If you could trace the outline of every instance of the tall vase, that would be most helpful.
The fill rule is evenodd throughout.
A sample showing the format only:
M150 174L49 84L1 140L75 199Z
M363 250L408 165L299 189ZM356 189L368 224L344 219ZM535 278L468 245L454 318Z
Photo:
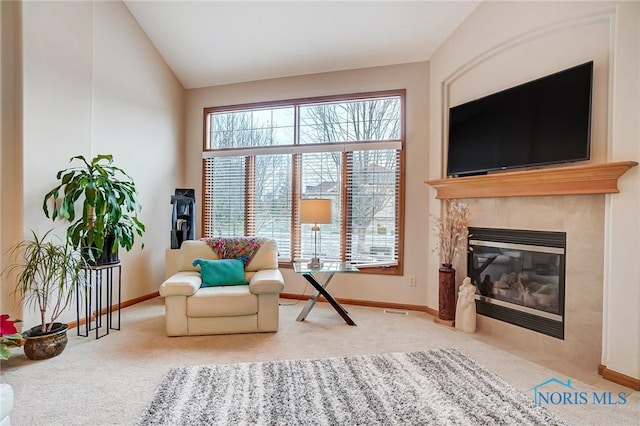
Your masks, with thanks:
M455 288L455 271L450 264L443 264L439 271L439 309L438 318L449 325L453 326L453 322L455 318L456 301Z

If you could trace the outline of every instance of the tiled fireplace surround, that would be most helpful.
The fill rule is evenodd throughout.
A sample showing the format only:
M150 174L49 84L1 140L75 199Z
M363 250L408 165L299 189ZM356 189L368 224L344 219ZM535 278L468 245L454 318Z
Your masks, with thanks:
M438 199L458 199L469 205L471 212L469 225L474 227L566 232L565 277L565 324L563 340L481 315L477 316L477 329L500 345L526 352L540 352L569 361L573 365L593 370L600 366L602 349L604 266L605 195L618 192L617 181L627 170L639 164L632 161L625 161L502 173L490 175L426 181L436 190ZM466 260L463 256L454 264L461 276L466 276Z
M524 350L533 349L570 360L583 367L594 370L600 363L602 344L602 330L604 231L604 195L564 195L552 196L465 199L460 200L469 205L471 210L470 226L481 227L566 232L565 340L561 340L511 324L479 315L477 319L478 332L489 334L506 342L511 346ZM466 275L466 266L461 258L457 270Z

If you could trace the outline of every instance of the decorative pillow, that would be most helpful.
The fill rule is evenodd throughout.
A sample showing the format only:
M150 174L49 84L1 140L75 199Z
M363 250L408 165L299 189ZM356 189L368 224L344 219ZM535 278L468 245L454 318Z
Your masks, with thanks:
M192 266L200 266L200 273L203 281L201 287L223 286L242 285L247 284L244 273L244 265L242 261L237 259L225 259L211 260L199 258L193 261Z

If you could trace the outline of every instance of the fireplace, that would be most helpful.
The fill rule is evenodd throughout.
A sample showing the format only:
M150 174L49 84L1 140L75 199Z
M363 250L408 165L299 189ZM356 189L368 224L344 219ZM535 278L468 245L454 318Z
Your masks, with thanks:
M468 246L468 274L477 289L476 300L477 313L564 340L565 261L566 232L554 232L470 227L469 231Z

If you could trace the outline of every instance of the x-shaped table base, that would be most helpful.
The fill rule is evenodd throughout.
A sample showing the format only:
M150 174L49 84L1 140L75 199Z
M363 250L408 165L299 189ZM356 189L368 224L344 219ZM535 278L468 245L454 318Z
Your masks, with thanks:
M348 325L352 326L356 325L347 312L326 289L329 283L335 274L332 271L324 274L322 282L318 282L312 273L302 273L303 277L315 288L314 294L310 297L305 306L296 319L298 321L304 321L309 313L316 303L319 295L322 295L331 305L345 321Z

